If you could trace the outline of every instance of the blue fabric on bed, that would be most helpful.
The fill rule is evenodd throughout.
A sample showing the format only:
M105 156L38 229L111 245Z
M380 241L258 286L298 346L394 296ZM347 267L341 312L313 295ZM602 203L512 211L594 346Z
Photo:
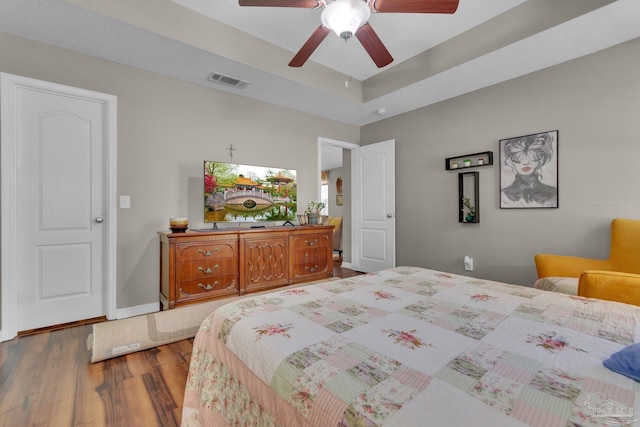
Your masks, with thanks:
M603 362L604 366L613 371L619 373L640 382L640 342L626 347L610 356L608 359Z

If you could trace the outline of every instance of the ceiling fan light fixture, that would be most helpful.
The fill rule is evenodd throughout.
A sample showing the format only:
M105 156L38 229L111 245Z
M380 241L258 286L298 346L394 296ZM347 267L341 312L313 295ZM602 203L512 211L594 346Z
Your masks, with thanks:
M368 21L371 13L370 9L366 2L359 0L335 0L327 5L322 12L321 19L323 25L333 31L340 37L346 40L354 35L357 30Z

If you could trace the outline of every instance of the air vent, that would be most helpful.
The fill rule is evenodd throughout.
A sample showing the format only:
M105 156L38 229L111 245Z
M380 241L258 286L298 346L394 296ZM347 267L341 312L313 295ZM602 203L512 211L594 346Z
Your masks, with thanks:
M247 87L250 83L242 80L219 73L213 71L207 78L208 81L215 83L222 84L228 86L234 87L238 89L243 89Z

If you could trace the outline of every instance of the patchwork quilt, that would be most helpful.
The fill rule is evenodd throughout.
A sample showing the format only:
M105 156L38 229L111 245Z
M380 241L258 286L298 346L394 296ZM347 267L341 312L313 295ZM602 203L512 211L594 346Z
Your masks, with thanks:
M216 310L203 323L195 339L183 409L182 426L443 426L589 426L640 425L640 383L604 368L603 361L612 354L640 340L640 307L567 295L413 267L399 267L380 272L274 292L230 303Z

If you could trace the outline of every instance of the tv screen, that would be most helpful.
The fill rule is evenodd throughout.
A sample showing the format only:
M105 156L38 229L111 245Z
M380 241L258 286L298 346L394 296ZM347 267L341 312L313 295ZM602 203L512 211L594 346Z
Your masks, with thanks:
M214 161L204 161L204 223L231 222L249 222L286 221L296 219L297 199L296 171L282 168L246 165Z

